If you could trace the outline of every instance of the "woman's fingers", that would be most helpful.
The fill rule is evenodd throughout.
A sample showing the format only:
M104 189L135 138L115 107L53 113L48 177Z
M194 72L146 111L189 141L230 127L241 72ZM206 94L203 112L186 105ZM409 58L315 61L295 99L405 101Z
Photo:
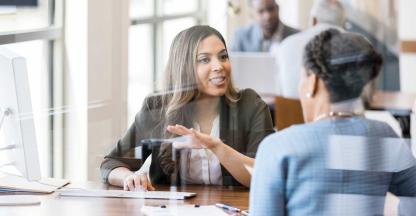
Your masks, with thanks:
M182 136L187 134L187 132L180 129L175 126L168 126L167 129L170 133L175 134Z
M168 126L167 130L172 133L182 136L189 135L190 139L189 141L185 142L175 142L173 143L173 147L178 149L187 148L210 148L216 145L218 142L210 136L197 131L193 129L194 128L189 129L181 125L176 124L178 125L172 125Z
M148 187L148 180L147 175L142 175L144 174L140 175L139 174L139 178L141 183L141 187L146 191Z
M155 189L148 178L146 174L132 174L125 178L123 189L126 190L132 191L143 190L147 191L148 190L155 190Z
M168 131L170 132L181 136L186 135L190 133L191 133L191 131L185 127L181 125L169 125L167 128Z
M148 190L153 191L155 190L155 187L152 185L150 179L148 182Z
M151 191L155 190L155 189L151 183L151 182L147 175L146 174L142 174L144 175L141 175L141 179L143 187L146 191L152 190Z
M132 177L128 176L130 177L126 177L128 178L125 182L125 184L124 189L126 190L133 191L135 187L134 185L134 181Z
M183 131L188 133L188 134L192 132L192 128L190 129L187 128L181 125L177 124L176 123L175 127Z

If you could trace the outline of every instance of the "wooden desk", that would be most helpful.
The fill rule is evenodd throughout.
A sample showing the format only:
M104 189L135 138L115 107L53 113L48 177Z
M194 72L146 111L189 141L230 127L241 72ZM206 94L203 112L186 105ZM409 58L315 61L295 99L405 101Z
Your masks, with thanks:
M204 205L212 205L216 203L226 203L244 210L248 208L249 193L248 189L240 187L203 186L202 186L187 186L178 188L178 191L196 192L197 196L193 198L185 200L166 200L134 199L112 198L99 198L77 197L60 197L55 193L47 195L39 195L41 198L41 205L28 206L0 207L0 215L15 216L41 216L73 216L96 215L103 215L108 216L117 215L141 215L141 207L144 205L155 205L153 206L168 205L197 204ZM100 183L89 182L81 184L80 183L70 184L69 187L79 187L93 189L117 189L117 188ZM158 187L158 190L168 190L168 187Z

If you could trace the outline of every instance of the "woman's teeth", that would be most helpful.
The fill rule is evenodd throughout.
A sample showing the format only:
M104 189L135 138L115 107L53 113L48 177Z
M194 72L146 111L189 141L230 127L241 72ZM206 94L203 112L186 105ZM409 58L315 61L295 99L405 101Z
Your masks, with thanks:
M223 83L225 79L225 77L214 77L216 78L212 78L211 77L210 82L215 85L219 85L223 84Z

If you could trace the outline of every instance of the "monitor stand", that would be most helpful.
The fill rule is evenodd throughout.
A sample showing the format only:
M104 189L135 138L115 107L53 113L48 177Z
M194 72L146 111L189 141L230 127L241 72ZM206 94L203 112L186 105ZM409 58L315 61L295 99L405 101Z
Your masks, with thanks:
M5 118L11 114L11 111L8 109L6 109L4 110L0 108L0 117L1 115L0 122L0 131L1 129Z

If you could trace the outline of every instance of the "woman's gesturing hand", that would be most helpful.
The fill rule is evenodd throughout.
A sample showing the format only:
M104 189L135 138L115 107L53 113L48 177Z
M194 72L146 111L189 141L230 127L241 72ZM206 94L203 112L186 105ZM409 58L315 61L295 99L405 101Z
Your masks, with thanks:
M183 136L187 137L186 141L180 142L174 142L173 144L174 148L195 148L197 149L202 148L206 148L210 149L214 148L222 143L222 141L218 138L214 138L206 134L197 131L193 129L194 128L189 129L181 125L176 124L178 125L171 125L167 127L167 130L171 133L181 136Z

